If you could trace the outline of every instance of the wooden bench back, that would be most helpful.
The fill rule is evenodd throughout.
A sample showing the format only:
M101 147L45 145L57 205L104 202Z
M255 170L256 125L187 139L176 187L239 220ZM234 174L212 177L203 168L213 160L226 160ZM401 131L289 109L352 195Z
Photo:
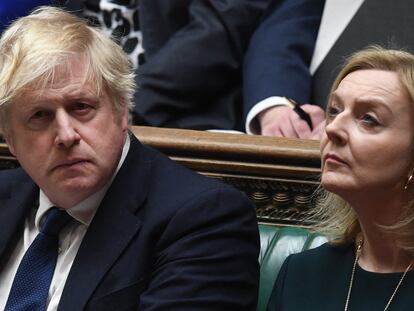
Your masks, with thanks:
M319 183L320 165L319 143L317 141L245 135L241 134L217 133L201 131L132 126L131 130L143 143L159 150L174 160L204 175L220 179L245 192L256 206L258 221L262 223L269 223L281 225L307 225L303 221L312 205L312 193ZM0 142L0 169L16 167L18 163L9 151L6 144Z

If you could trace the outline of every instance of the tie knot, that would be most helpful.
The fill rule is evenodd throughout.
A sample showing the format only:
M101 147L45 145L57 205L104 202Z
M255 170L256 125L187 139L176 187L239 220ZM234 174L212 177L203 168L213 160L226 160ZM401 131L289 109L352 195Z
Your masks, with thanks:
M46 235L51 236L57 236L61 230L72 218L66 211L53 207L48 213L44 222L40 229L40 231Z

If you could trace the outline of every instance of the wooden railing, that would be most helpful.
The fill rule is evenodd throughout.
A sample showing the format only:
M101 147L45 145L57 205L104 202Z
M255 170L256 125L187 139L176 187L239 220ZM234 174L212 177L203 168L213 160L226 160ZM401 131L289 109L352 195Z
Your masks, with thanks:
M320 160L319 149L317 141L245 135L239 134L215 133L200 131L132 126L131 130L144 144L154 147L167 155L174 160L202 174L224 181L245 192L256 206L258 221L264 223L275 223L281 225L307 225L304 220L313 204L312 195L318 184L320 169ZM0 169L15 167L19 164L9 152L6 144L0 144Z

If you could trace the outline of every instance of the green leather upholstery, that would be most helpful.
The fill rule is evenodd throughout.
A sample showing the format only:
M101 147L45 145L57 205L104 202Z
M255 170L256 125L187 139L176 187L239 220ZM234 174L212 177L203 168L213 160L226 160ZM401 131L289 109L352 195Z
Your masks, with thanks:
M258 311L265 311L278 273L281 266L286 257L291 254L300 252L304 250L316 247L327 241L325 237L317 234L313 234L305 229L297 227L280 227L265 225L259 225L261 249L259 257L260 267L260 278Z

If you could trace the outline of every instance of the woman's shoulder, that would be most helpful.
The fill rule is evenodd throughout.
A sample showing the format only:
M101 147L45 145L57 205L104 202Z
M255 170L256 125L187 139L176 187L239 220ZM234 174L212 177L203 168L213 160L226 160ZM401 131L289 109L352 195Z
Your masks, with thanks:
M299 253L293 254L288 257L289 266L298 266L309 271L309 269L315 269L319 267L325 270L330 267L334 269L337 266L338 262L342 262L348 260L352 261L353 255L353 249L352 245L341 245L339 246L326 243L318 247L304 251Z
M285 261L280 271L279 276L285 283L294 287L303 286L309 290L307 283L312 285L314 280L318 280L327 285L328 287L340 280L348 276L354 260L353 248L351 245L347 246L336 246L326 243L316 248L304 251L300 253L290 255Z
M353 259L353 246L336 246L326 243L318 247L291 255L286 259L279 272L269 303L269 310L303 310L305 305L307 310L319 310L326 293L339 292L344 291L344 286L349 283L349 272L351 271ZM327 309L336 309L336 307Z

